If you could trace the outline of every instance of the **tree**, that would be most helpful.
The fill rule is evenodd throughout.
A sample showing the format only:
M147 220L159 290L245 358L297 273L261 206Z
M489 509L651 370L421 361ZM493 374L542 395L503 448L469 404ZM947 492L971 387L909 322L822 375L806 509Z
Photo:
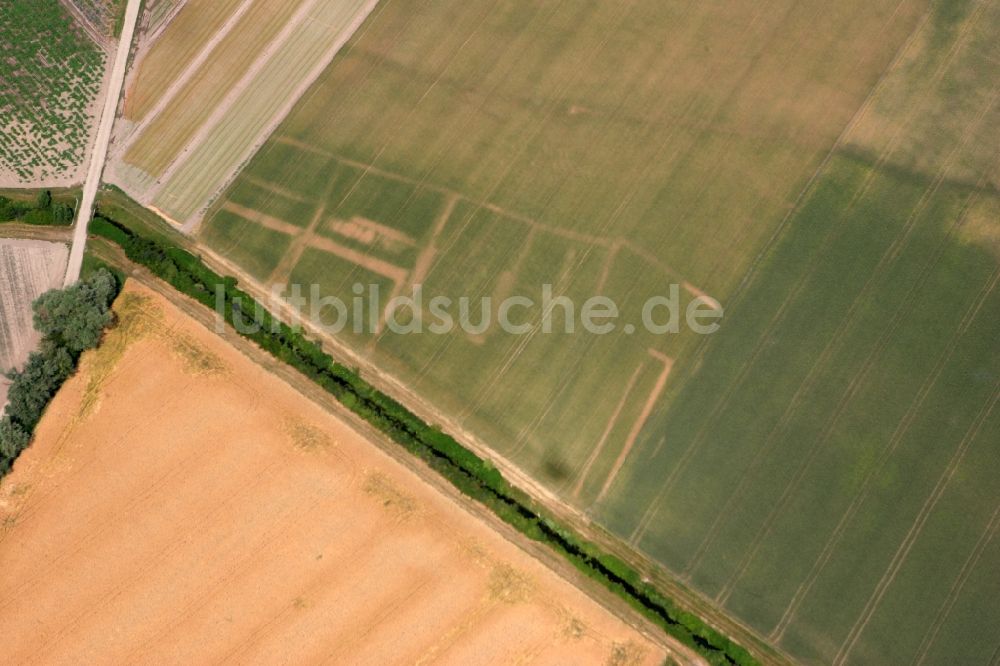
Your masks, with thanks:
M36 201L36 208L44 210L49 208L52 203L52 198L50 190L44 190L38 194Z
M117 285L113 276L106 270L102 269L84 281L65 289L48 291L33 303L35 327L45 339L65 348L75 357L85 350L95 347L99 341L103 330L112 320L110 305L117 291Z
M16 458L18 454L28 446L31 437L20 424L14 422L9 416L5 416L0 422L0 469L8 468L11 461Z
M53 222L58 225L68 225L72 223L73 217L73 210L71 206L65 203L55 203L52 208Z
M6 414L14 423L20 425L25 432L31 432L40 419L45 408L58 389L75 368L73 359L65 348L53 345L50 341L44 341L41 351L31 354L23 370L11 373L12 384L9 389Z
M17 208L9 198L0 196L0 221L7 221L15 219L18 214Z

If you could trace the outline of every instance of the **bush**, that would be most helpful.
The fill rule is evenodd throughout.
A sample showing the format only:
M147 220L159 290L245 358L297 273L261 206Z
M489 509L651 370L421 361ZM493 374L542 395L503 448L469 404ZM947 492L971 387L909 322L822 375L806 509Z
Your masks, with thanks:
M35 208L41 210L45 210L49 209L52 203L52 196L50 190L44 190L37 195Z
M74 372L80 354L85 350L96 346L104 328L113 321L110 306L118 290L117 282L110 272L100 268L82 282L62 290L52 290L39 297L33 305L35 328L44 335L39 351L32 353L23 369L12 373L5 416L0 421L0 474L5 473L22 450L29 444L33 431L51 400L67 378Z
M18 423L14 422L9 416L4 416L0 421L0 474L5 473L9 468L11 463L28 444L31 438L30 434Z
M16 219L20 214L20 208L12 201L8 198L0 195L0 221L8 221Z
M68 226L72 224L74 216L74 210L72 206L63 202L54 202L50 191L47 190L39 193L33 203L24 203L12 200L0 195L0 222L20 221L26 224L47 226L52 225Z
M39 297L34 304L34 327L48 340L67 349L74 356L97 345L103 330L111 321L110 305L117 291L116 281L108 271L98 271L89 279L62 290L52 290Z

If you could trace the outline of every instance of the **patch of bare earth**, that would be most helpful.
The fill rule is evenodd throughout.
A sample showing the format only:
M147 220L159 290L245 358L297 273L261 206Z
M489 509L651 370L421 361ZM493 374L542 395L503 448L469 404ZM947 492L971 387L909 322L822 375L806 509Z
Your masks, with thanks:
M249 663L484 663L661 664L666 654L655 641L605 608L368 441L340 419L311 402L148 289L130 282L116 305L121 321L100 348L83 356L81 371L66 384L47 412L35 440L0 487L0 622L5 628L5 661L16 663L200 663L226 661Z
M40 295L50 289L61 285L69 251L65 244L33 240L0 239L0 411L5 404L9 382L3 375L8 370L21 367L31 351L38 345L39 336L33 327L31 303Z

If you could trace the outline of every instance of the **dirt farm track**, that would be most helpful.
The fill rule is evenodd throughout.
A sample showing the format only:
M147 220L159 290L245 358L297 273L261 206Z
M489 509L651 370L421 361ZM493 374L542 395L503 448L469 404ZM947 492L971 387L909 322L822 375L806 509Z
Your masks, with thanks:
M7 663L530 663L661 664L666 656L663 646L588 596L366 440L345 423L305 398L150 290L131 281L116 306L121 321L57 396L40 426L35 441L0 486L0 622L5 627Z

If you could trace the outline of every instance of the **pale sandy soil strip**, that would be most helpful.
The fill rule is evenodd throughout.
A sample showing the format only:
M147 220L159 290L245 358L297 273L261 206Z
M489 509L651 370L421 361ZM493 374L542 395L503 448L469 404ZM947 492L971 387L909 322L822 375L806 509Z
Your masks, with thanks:
M290 189L282 187L270 182L244 173L243 179L256 187L290 200L302 203L317 203Z
M535 227L544 232L570 240L605 248L616 253L622 248L626 248L654 267L675 279L680 279L678 272L666 264L655 255L637 244L626 239L602 237L546 224L540 221L492 203L471 198L455 190L445 187L435 185L363 162L351 159L335 153L287 136L275 137L276 142L336 160L344 164L385 178L454 196L475 206ZM718 304L718 301L688 281L683 281L684 288L694 295L705 297L709 303Z
M146 129L150 123L155 120L201 68L221 41L228 35L256 0L244 0L220 28L202 48L161 96L154 106L148 111L141 121L130 128L128 136L116 145L115 159L123 159L126 151Z
M353 230L358 230L362 232L367 232L379 239L383 239L399 245L414 246L418 243L413 237L400 230L363 217L355 216L348 220L342 219L331 220L330 226L331 230L342 235L347 235Z
M128 0L119 44L106 92L94 146L92 150L88 172L78 209L73 242L64 282L68 287L79 279L89 223L93 213L94 200L103 172L119 99L121 95L130 50L142 0Z
M710 296L687 281L682 281L682 287L696 298L699 298L713 309L722 312L722 307L719 301Z
M627 437L624 445L597 497L598 503L602 500L610 489L633 447L637 438L650 415L665 386L674 361L670 358L655 350L649 349L649 354L663 363L664 367L644 405L639 417L634 424Z
M290 276L308 245L315 236L315 230L323 219L325 213L327 200L334 181L330 179L324 191L323 195L307 228L303 231L294 236L290 246L272 273L268 280L271 285L285 282ZM230 206L231 202L227 201L226 206Z
M405 283L408 274L407 270L380 259L362 253L356 250L341 245L324 237L314 236L309 242L309 246L329 253L351 262L378 275L388 278L397 284Z
M206 174L190 172L186 170L176 170L173 177L162 179L169 184L157 193L157 197L170 197L176 188L184 194L182 211L188 218L184 230L190 233L201 220L205 211L218 195L236 176L245 164L296 105L298 100L322 73L347 41L376 7L378 0L366 0L363 4L359 4L346 24L337 33L329 47L317 58L314 66L305 73L289 93L280 95L285 101L272 112L267 120L258 121L252 117L251 127L244 130L253 134L240 136L241 147L224 169L220 166L217 173ZM183 191L185 187L195 187L188 182L197 183L196 192ZM198 156L193 149L187 158L193 159ZM204 151L210 151L212 147L204 147ZM193 198L196 194L199 200L195 203ZM191 145L199 145L201 141ZM203 197L201 191L206 193Z
M603 294L613 266L618 254L621 249L622 245L620 240L613 243L609 249L605 258L595 291L598 294Z
M293 236L303 233L303 229L278 218L244 206L227 201L222 209L240 216L250 221L257 223L266 228L285 234Z
M172 218L163 211L154 206L150 205L147 208L171 224L177 227L181 226L180 222Z
M268 63L285 45L291 35L306 21L314 6L323 0L306 0L250 66L242 77L218 104L213 112L205 121L200 129L188 142L158 180L153 192L147 194L154 199L159 195L183 164L188 156L212 134L223 119L233 111L233 105L252 85L258 74L266 67Z
M586 461L573 488L572 493L575 498L579 496L587 476L592 466L602 453L609 436L615 426L635 384L645 365L644 360L634 370L627 383L615 410L612 414L601 437Z

